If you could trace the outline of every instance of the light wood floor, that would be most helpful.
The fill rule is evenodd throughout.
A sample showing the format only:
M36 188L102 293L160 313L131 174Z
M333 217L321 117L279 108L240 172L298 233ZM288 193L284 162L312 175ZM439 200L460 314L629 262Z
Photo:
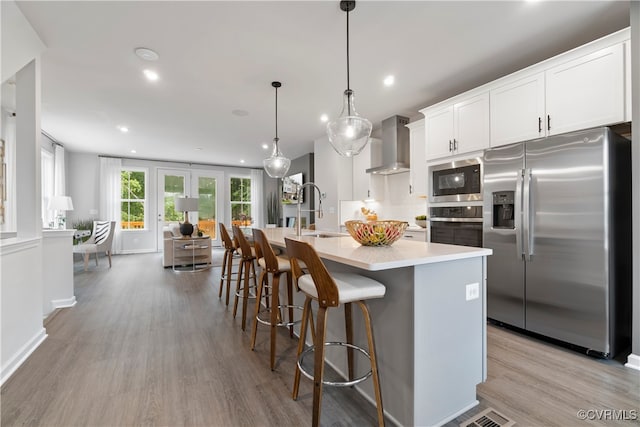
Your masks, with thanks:
M83 272L80 262L75 269L75 291L78 303L75 307L58 311L46 324L48 338L1 388L1 425L62 426L298 426L311 424L312 384L303 379L299 401L290 399L296 342L283 330L279 337L276 372L270 371L266 328L259 329L256 352L249 351L249 330L243 333L230 311L217 297L220 268L198 273L177 273L161 268L160 254L114 256L112 269L101 259L101 268ZM585 425L575 416L579 409L637 410L640 405L640 373L623 367L620 362L596 360L494 327L489 327L489 380L478 388L480 405L448 425L454 426L483 409L493 407L521 425L560 426ZM335 426L376 425L375 409L352 389L326 388L323 400L322 424ZM589 425L640 425L636 422L589 422Z

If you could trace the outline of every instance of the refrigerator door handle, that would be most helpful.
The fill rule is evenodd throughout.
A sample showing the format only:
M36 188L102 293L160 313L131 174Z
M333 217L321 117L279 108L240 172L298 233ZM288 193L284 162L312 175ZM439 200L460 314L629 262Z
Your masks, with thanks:
M514 206L514 226L516 233L516 252L518 260L522 260L523 254L522 237L523 233L522 224L522 193L523 181L524 169L518 171L517 175L516 188L514 197L515 201Z
M532 192L531 189L531 169L524 169L523 202L523 226L524 248L525 261L531 261L531 255L533 255L533 244L532 240L533 234L531 219L532 216L531 211L532 206L531 201Z

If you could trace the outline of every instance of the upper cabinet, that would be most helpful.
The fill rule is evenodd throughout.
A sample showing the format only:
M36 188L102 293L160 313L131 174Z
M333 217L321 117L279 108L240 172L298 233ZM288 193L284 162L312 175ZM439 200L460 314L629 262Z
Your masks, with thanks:
M366 172L366 170L378 164L378 160L380 156L381 140L376 138L371 138L362 151L357 155L352 157L353 167L353 200L373 200L380 196L376 191L378 185L374 185L378 182L377 176Z
M406 126L410 129L410 163L409 186L409 193L418 197L426 196L427 182L426 150L425 131L425 119L410 123Z
M546 127L542 127L545 114L544 100L545 96L544 73L540 73L514 81L490 91L491 117L491 147L537 138L544 135Z
M425 116L427 161L478 151L488 148L599 126L604 126L631 121L631 89L630 62L632 51L630 44L630 29L627 28L463 93L435 105L420 110Z
M631 42L626 40L625 45L625 122L632 122L632 95L631 91L632 87L631 80L631 62L632 58L631 47Z
M545 71L512 81L491 90L491 147L603 125L625 121L625 98L624 45L619 44L592 53L550 68Z
M485 92L443 107L432 110L421 110L425 115L427 160L436 159L485 149L489 147L490 136L489 125L489 92Z
M546 127L548 136L607 124L623 122L625 105L624 44L618 44L554 67L545 72L546 86Z

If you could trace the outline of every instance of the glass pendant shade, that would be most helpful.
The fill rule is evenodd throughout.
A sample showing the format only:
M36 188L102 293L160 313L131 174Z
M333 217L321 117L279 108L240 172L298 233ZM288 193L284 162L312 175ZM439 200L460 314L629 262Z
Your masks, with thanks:
M360 153L366 145L369 140L372 129L372 125L370 121L358 115L354 106L354 94L352 90L348 89L344 91L343 104L343 108L339 117L331 121L327 125L327 135L332 146L340 156L352 157Z
M278 135L277 93L277 89L283 85L279 82L275 81L270 84L275 88L275 135L272 154L269 158L263 160L263 167L267 174L272 178L283 178L287 173L291 164L291 160L285 157L279 149L278 144L279 140Z
M271 178L283 178L287 173L290 167L291 160L285 157L279 149L278 146L278 142L277 137L274 142L272 155L268 158L263 160L263 165L266 172Z

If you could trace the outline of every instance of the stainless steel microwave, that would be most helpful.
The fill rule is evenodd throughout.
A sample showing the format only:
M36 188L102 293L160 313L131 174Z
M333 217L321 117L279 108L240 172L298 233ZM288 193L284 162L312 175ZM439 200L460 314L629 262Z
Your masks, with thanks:
M430 202L440 202L471 201L482 200L482 184L483 178L481 157L471 159L454 161L429 167L429 198Z

